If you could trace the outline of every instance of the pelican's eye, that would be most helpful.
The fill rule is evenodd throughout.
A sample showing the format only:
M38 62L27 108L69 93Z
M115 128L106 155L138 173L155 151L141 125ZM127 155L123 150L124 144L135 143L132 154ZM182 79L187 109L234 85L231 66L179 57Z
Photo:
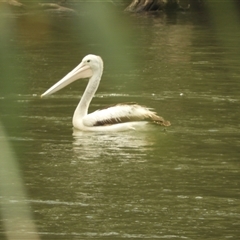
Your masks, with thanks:
M86 61L88 62L89 64L91 60L90 59Z

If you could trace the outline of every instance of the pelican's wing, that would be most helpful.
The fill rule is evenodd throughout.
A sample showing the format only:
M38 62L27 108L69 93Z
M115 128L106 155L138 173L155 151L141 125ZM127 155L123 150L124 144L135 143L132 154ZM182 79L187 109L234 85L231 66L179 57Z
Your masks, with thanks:
M148 108L135 104L119 104L105 109L99 110L96 111L90 114L89 114L83 118L83 124L88 127L97 126L109 125L126 122L136 121L147 120L152 121L160 125L166 126L170 126L170 122L166 121L161 117L157 115Z

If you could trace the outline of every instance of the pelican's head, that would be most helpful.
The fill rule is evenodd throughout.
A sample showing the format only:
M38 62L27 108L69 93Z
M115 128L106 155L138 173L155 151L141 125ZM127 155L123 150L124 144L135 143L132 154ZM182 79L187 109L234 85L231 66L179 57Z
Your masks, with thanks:
M90 69L94 72L98 70L103 68L103 62L100 56L95 55L91 54L90 54L86 56L82 59L81 65L82 64L86 65L84 66L89 66Z
M89 54L82 59L81 63L65 76L40 96L43 97L53 94L53 93L58 91L73 82L79 79L84 78L91 78L95 72L101 71L100 72L100 74L102 74L103 66L103 62L100 56L92 55L94 54Z

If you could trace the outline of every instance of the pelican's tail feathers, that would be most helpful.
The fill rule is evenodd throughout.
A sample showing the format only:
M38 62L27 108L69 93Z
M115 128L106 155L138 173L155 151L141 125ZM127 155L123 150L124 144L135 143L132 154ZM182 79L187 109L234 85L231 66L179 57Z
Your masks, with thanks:
M149 116L152 121L157 124L163 126L167 127L171 125L171 124L170 122L165 120L163 117L156 115L156 113L152 112L151 112L150 116Z

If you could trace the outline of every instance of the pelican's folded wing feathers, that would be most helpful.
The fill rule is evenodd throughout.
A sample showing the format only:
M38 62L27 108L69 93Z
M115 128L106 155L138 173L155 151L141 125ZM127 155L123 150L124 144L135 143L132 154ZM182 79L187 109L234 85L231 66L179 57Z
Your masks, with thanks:
M117 105L104 109L95 111L95 112L89 114L83 118L83 124L89 127L96 126L100 126L109 125L126 122L132 121L136 121L147 120L154 122L160 125L166 126L170 126L170 122L166 121L161 117L157 115L148 108L141 106L137 104L117 104Z

